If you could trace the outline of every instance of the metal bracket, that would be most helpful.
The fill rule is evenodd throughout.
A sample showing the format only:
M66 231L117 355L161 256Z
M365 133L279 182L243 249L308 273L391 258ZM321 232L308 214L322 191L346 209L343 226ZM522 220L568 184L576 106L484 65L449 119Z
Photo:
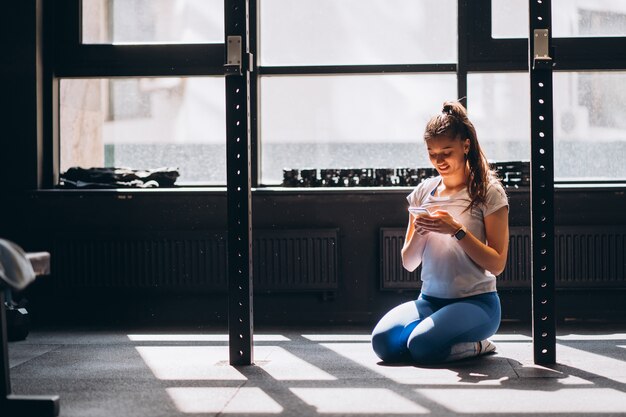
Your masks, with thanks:
M224 66L226 75L242 75L242 36L228 36L226 44L226 62Z
M549 33L548 29L534 29L533 58L533 69L544 69L551 68L553 61L549 54Z

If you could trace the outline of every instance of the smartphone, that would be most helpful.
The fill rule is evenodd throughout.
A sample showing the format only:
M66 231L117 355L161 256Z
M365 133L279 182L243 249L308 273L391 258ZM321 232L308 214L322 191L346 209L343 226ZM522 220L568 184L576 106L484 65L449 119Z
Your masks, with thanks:
M425 208L421 207L416 207L410 206L409 208L408 206L408 211L416 216L420 217L421 216L430 216L430 212Z

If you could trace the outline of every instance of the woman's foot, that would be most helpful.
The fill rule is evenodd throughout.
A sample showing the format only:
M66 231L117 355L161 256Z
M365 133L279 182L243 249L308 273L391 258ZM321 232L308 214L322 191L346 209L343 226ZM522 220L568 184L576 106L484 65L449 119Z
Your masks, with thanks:
M479 342L478 343L478 355L483 355L493 353L496 351L496 345L487 339L484 340Z

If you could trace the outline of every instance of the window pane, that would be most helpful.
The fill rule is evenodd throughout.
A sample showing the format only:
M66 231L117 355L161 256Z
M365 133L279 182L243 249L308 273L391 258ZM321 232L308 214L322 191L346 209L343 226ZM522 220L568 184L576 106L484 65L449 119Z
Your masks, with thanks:
M574 179L583 180L626 180L626 118L626 72L569 72L554 74L555 153L555 178L566 180Z
M88 167L123 167L143 170L164 167L178 168L180 175L176 185L194 184L221 185L226 184L225 121L225 89L223 77L194 77L190 78L68 79L61 80L60 131L60 168L62 173L72 166Z
M626 3L622 0L552 0L552 21L554 37L585 37L608 36L626 36ZM528 0L492 0L492 37L497 38L527 38L529 29L528 16Z
M528 38L529 28L529 17L528 0L491 0L492 14L492 38Z
M488 73L484 74L468 74L468 115L476 127L478 138L488 159L492 161L517 161L530 159L530 100L529 79L527 73Z
M445 100L456 98L456 76L452 74L391 74L387 75L329 76L291 76L261 77L261 92L260 117L262 156L262 184L277 184L282 182L282 170L288 168L365 168L430 167L422 137L425 125L430 116L438 112Z
M261 66L321 65L410 64L456 62L457 36L457 11L456 0L298 0L265 0L260 3L260 52Z
M82 35L84 44L135 44L158 43L224 43L224 0L82 0Z

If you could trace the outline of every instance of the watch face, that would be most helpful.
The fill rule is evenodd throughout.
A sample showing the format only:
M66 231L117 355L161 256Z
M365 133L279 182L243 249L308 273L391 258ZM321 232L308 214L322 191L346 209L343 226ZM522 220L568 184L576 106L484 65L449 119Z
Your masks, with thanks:
M455 233L455 236L457 240L461 240L466 234L465 230L461 229Z

